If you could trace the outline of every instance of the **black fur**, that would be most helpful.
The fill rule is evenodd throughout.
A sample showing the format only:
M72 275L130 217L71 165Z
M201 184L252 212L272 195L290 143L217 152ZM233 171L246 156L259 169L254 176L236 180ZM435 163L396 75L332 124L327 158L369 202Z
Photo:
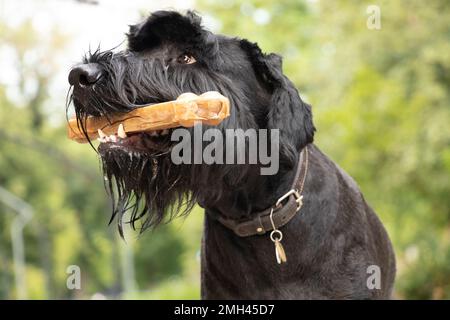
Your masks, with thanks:
M106 183L114 204L112 219L116 218L121 234L123 214L129 214L129 222L135 227L138 220L142 221L139 227L143 230L168 221L179 214L187 213L197 201L206 209L205 228L202 249L202 297L210 298L388 298L391 292L395 271L393 252L385 231L373 212L366 204L355 183L312 144L315 130L310 106L302 101L294 85L282 72L281 57L275 54L263 54L257 45L246 40L213 34L202 27L200 18L191 11L184 15L171 11L157 11L141 23L130 27L127 50L117 53L98 50L86 56L83 63L94 63L102 69L102 77L90 87L75 85L69 102L73 101L80 126L84 128L84 120L88 115L97 116L125 112L146 104L174 100L183 92L203 93L207 91L218 91L231 100L231 116L219 125L220 130L232 128L280 129L280 171L274 176L260 176L260 164L252 165L174 165L169 157L173 143L167 138L154 141L147 133L140 134L132 147L115 148L99 147ZM301 211L283 230L285 237L283 241L288 255L288 264L279 266L275 263L273 245L267 236L238 237L215 220L218 215L238 220L252 218L255 212L268 208L289 189L295 170L299 153L306 145L310 145L311 158L304 194L305 203ZM369 290L366 285L366 269L371 263L381 266L383 286L381 290ZM185 54L196 58L196 64L184 64L178 59ZM235 155L248 150L246 144L236 146Z

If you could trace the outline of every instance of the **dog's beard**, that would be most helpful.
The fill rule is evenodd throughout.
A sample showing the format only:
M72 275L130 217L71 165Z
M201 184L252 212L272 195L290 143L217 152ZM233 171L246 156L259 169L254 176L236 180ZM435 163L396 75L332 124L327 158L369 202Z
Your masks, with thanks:
M106 144L98 150L100 155L105 178L105 186L112 200L113 211L110 223L115 220L123 237L123 223L129 223L133 229L145 230L171 220L176 216L188 213L200 197L212 202L217 201L223 192L222 184L225 182L233 187L244 181L248 167L220 165L215 166L189 165L173 165L170 156L170 142L166 144L146 133L138 133L123 145L112 148ZM243 128L256 127L248 118L235 118L239 111L239 106L249 105L249 98L233 88L233 84L222 75L207 71L189 73L183 72L184 68L166 69L158 59L144 62L140 59L119 54L113 57L113 53L96 51L88 56L84 63L98 63L106 74L89 90L78 96L78 101L76 95L70 95L68 105L73 102L79 127L90 142L85 129L85 121L88 116L103 116L107 117L111 114L128 112L143 105L174 100L183 92L193 92L199 94L209 91L217 91L228 97L236 112L226 121L229 127Z
M186 168L182 166L174 166L168 153L157 154L133 153L122 150L113 150L109 149L100 153L105 181L105 187L110 195L113 207L110 223L116 218L120 235L123 237L123 223L129 223L133 229L138 229L142 231L148 228L156 226L161 223L167 222L176 216L188 213L195 204L195 193L189 192L183 172ZM135 223L140 220L139 226Z
M188 191L186 179L182 179L183 166L173 166L170 157L170 142L166 139L162 141L145 133L135 134L133 141L126 141L124 148L111 148L105 144L100 144L98 151L101 159L105 181L105 186L111 198L113 211L110 222L117 221L119 232L123 237L123 223L129 223L133 229L139 229L144 230L170 220L177 215L181 215L190 211L195 203L195 193ZM86 120L88 116L104 116L108 118L109 114L127 112L144 105L173 100L184 91L171 84L166 68L161 65L161 61L155 60L144 62L140 59L127 57L125 53L114 54L110 51L96 51L85 56L84 63L97 63L104 71L104 76L90 91L85 91L83 95L74 96L73 91L69 91L67 107L73 102L78 125L94 149L85 129Z

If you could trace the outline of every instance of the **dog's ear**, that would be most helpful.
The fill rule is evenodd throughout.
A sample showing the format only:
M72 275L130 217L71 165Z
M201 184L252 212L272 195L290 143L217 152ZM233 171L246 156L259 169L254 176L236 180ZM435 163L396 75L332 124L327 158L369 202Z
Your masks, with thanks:
M279 55L271 53L267 55L263 53L256 43L252 43L246 40L241 40L241 47L247 54L250 60L256 75L259 80L271 95L270 104L267 111L267 129L280 129L280 157L281 163L290 167L295 165L297 152L307 144L313 142L315 128L313 124L311 108L308 104L302 101L297 90L291 81L282 73L282 59Z

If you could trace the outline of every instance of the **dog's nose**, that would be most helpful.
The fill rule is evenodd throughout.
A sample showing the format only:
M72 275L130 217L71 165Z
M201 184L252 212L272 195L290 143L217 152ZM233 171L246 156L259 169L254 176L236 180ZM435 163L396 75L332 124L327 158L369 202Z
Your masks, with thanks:
M70 85L79 86L90 86L97 82L102 76L102 70L99 64L93 63L89 63L85 64L82 64L75 67L71 70L69 74L68 79Z

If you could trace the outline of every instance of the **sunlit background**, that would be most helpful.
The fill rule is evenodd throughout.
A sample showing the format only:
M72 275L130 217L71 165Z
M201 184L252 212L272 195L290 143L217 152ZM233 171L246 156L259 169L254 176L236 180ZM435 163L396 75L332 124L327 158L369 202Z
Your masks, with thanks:
M425 1L366 1L232 0L222 1L200 0L34 0L0 0L0 299L53 299L198 299L200 295L199 254L203 212L197 207L187 219L182 219L142 235L127 231L126 243L119 238L114 225L108 226L110 208L104 189L97 156L89 147L67 140L65 125L65 101L68 88L67 73L89 48L123 47L128 25L138 21L150 11L170 8L180 10L194 8L202 14L205 27L213 31L246 38L259 43L264 51L281 53L284 58L284 71L296 84L303 98L312 104L317 131L316 144L356 179L368 201L383 221L395 246L398 274L395 289L395 299L450 299L450 36L450 4L447 0ZM81 273L81 290L69 290L66 285L68 266L79 266ZM377 5L381 11L381 29L371 29L367 27L368 5Z

